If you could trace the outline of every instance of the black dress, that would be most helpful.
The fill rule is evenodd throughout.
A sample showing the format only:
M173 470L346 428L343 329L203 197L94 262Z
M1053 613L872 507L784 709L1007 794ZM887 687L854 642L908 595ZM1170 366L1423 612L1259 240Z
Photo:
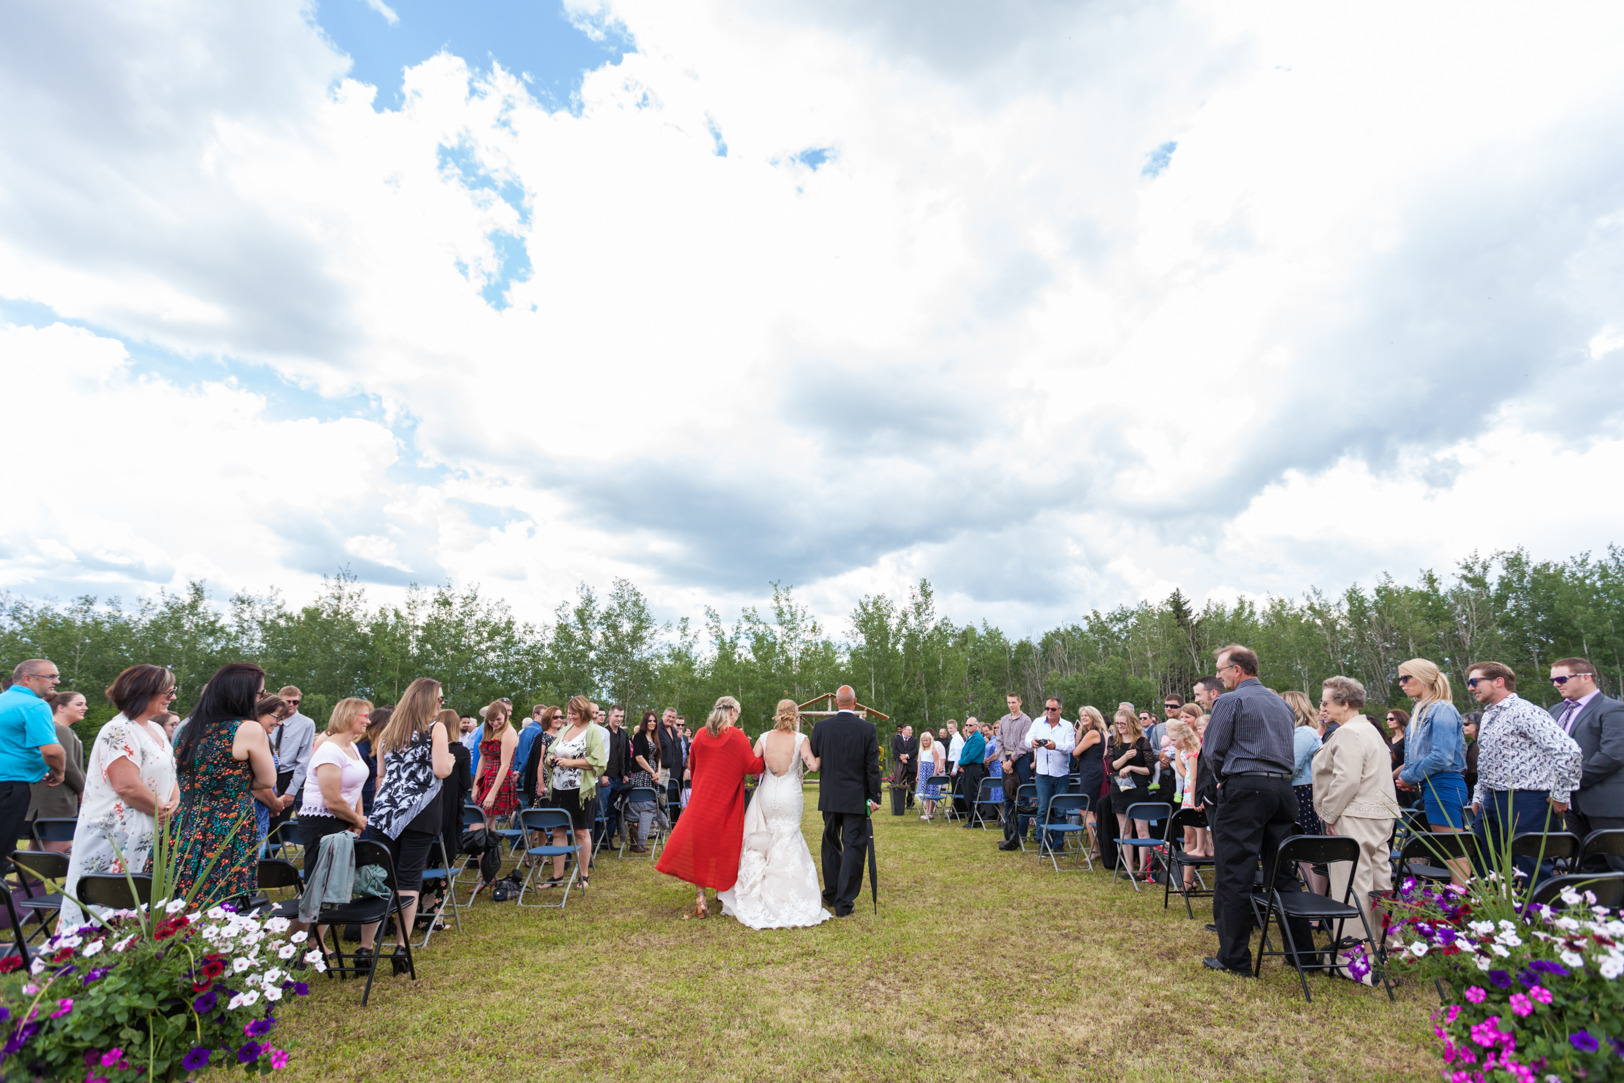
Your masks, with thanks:
M1078 771L1080 787L1079 792L1088 796L1090 809L1098 813L1101 803L1101 793L1105 778L1104 751L1105 742L1101 742L1084 751L1079 758Z

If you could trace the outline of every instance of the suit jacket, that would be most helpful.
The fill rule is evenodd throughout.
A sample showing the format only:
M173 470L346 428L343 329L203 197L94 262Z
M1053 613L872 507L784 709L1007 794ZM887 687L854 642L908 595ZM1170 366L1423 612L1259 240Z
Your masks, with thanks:
M841 711L816 723L810 738L811 753L820 759L819 811L829 813L867 814L866 801L880 802L881 793L878 738L875 724L849 711Z
M1579 745L1582 755L1581 785L1572 798L1574 806L1584 816L1624 817L1624 745L1624 704L1598 692L1580 713L1571 728L1571 736ZM1567 702L1563 701L1551 709L1552 718L1559 718Z
M890 746L893 775L897 778L911 777L917 773L918 761L918 737L906 738L899 732L894 734ZM905 765L901 758L905 754L908 758Z

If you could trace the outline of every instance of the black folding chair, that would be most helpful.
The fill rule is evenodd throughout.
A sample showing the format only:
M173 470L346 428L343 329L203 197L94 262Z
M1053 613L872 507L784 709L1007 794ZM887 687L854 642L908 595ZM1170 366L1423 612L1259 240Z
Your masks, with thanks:
M1615 910L1624 907L1624 873L1580 874L1550 877L1532 893L1531 902L1550 906L1560 909L1566 905L1561 896L1565 889L1573 889L1582 895L1589 893L1594 896L1596 905Z
M1582 872L1592 858L1617 858L1624 862L1624 829L1601 829L1589 833L1582 840L1577 869ZM1598 869L1595 871L1624 871L1612 867L1618 863L1609 862L1607 870Z
M1367 960L1376 968L1378 960L1373 934L1362 910L1352 901L1354 877L1361 854L1358 840L1343 836L1294 835L1282 841L1265 875L1266 893L1249 893L1254 919L1263 933L1253 975L1260 975L1264 955L1285 955L1297 971L1306 1001L1312 1002L1305 972L1309 970L1338 971L1337 952L1346 942L1343 932L1347 920L1356 919L1366 935L1353 941L1365 944ZM1289 868L1301 862L1330 864L1344 861L1352 863L1342 901L1305 891L1282 892L1274 887L1282 862ZM1312 932L1308 933L1310 942L1299 947L1290 929L1290 919L1317 920L1327 927L1334 922L1334 929L1329 930L1330 945L1323 955L1315 951ZM1280 952L1270 949L1269 932L1271 921L1278 925L1284 946ZM1391 1001L1395 998L1384 973L1381 979ZM1321 961L1304 963L1309 956Z
M303 887L303 878L298 868L290 861L278 858L263 858L256 865L256 886L260 892L292 889L294 893L291 898L275 900L263 894L256 900L252 908L261 912L262 916L297 920L299 903Z
M1128 806L1125 814L1129 821L1137 820L1146 821L1151 833L1150 837L1118 837L1119 857L1112 877L1114 883L1127 867L1126 855L1120 852L1121 847L1132 847L1141 854L1141 868L1145 865L1144 854L1164 850L1167 836L1166 825L1171 822L1172 806L1169 802L1137 802ZM1126 876L1137 893L1140 889L1137 877L1129 872ZM1160 838L1155 833L1158 822L1162 825L1163 832Z
M114 909L132 909L151 902L152 878L146 874L82 874L78 881L75 894L83 907L98 906ZM132 893L131 880L135 889Z
M1051 834L1059 834L1061 844L1060 853L1072 852L1074 864L1073 871L1078 871L1076 866L1086 861L1088 870L1092 870L1086 815L1090 804L1088 795L1070 793L1053 795L1047 810L1045 822L1038 827L1040 863L1042 857L1048 857L1055 871L1059 873L1058 854L1047 844ZM1077 814L1079 822L1074 824L1069 821L1072 814Z
M50 927L59 914L63 898L61 891L44 891L51 881L60 885L67 875L69 864L68 855L59 852L39 850L16 850L10 856L18 871L18 877L26 895L20 902L23 909L37 919L39 926L35 931L49 933ZM39 895L34 894L35 885L42 889ZM24 937L25 942L33 939L32 935ZM37 885L30 882L31 878L38 881Z
M563 886L562 898L559 904L525 903L524 898L536 874L555 856L567 856L574 853L572 820L569 813L561 809L531 809L520 812L520 821L526 830L540 832L549 840L548 844L527 848L527 855L537 859L528 871L517 900L517 905L541 908L563 908L578 876L582 873L578 861L573 864ZM566 833L566 845L554 845L550 843L551 832L562 828Z
M1022 814L1021 809L1026 806L1036 811L1037 801L1037 788L1034 782L1017 785L1015 805L1017 840L1021 844L1022 853L1026 852L1026 832L1019 831ZM1029 822L1029 829L1037 824L1038 818L1035 811L1024 814Z
M648 857L652 859L659 841L664 837L666 827L659 808L657 788L650 786L630 787L625 793L625 806L621 812L624 828L622 832L622 841L618 853L618 857L624 857L631 838L630 823L636 815L630 807L634 803L641 804L654 803L656 811L651 821L651 837L641 841L648 852Z
M392 915L401 926L401 942L411 980L416 981L415 963L412 951L410 930L404 928L404 909L412 900L400 896L395 869L388 848L372 840L361 839L354 842L354 862L357 871L369 867L384 868L387 894L379 897L364 896L343 904L323 907L314 924L325 926L331 935L333 950L331 956L322 948L329 974L341 978L367 976L361 1006L366 1007L380 958L386 922ZM342 927L349 924L363 925L377 924L379 928L375 949L370 959L347 962L340 939Z
M1402 845L1395 863L1394 874L1395 886L1406 877L1433 882L1444 882L1452 879L1452 872L1443 862L1455 859L1471 859L1475 849L1475 836L1465 832L1422 833L1411 833Z
M1214 889L1206 887L1201 877L1201 869L1215 869L1215 857L1190 856L1184 849L1184 830L1188 828L1207 828L1209 823L1205 810L1189 807L1181 807L1173 815L1166 834L1167 872L1164 885L1164 911L1168 905L1171 893L1176 889L1185 901L1189 917L1193 920L1192 898L1214 896ZM1199 887L1186 888L1183 875L1186 869L1194 870Z
M293 818L273 826L267 836L267 856L292 861L296 858L303 858L302 832L297 818Z
M65 817L40 817L30 822L30 828L35 849L45 849L45 843L69 843L73 842L78 822L77 818Z
M1511 840L1511 856L1531 858L1541 865L1547 862L1561 862L1569 870L1576 868L1582 847L1582 841L1577 834L1570 832L1523 832L1513 836Z

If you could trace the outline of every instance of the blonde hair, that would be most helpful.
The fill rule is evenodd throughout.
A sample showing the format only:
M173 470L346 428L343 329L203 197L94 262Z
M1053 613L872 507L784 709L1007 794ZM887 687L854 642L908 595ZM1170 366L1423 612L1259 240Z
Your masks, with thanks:
M1294 689L1289 689L1280 693L1280 698L1290 706L1295 717L1295 727L1313 726L1317 721L1317 711L1305 693Z
M927 726L921 731L920 740L920 747L921 751L929 748L933 746L935 739Z
M1424 693L1414 701L1409 727L1412 731L1432 705L1439 702L1452 703L1452 689L1447 676L1432 662L1423 658L1415 658L1402 663L1398 668L1398 673L1410 675L1424 687Z
M1125 721L1129 724L1130 742L1136 742L1144 736L1144 729L1139 721L1137 712L1128 706L1118 708L1114 718L1114 723L1119 723Z
M1085 705L1079 709L1078 722L1085 724L1087 728L1099 732L1104 733L1107 728L1103 714L1096 708L1090 705Z
M800 717L799 707L794 700L786 698L779 701L776 708L774 718L775 723L774 727L775 731L795 732L799 731Z
M498 738L505 730L510 729L511 709L508 704L499 699L494 701L481 711L484 717L484 740L493 740Z
M330 736L351 732L357 719L371 711L373 706L371 702L360 698L351 697L339 700L330 714L328 723L324 732Z
M1199 740L1192 726L1181 717L1168 721L1167 730L1175 747L1184 752L1190 752L1192 747L1199 749Z
M737 716L741 708L739 702L731 696L722 696L715 703L705 722L705 728L712 737L718 736L724 724Z
M448 708L443 708L435 714L435 721L446 728L448 741L456 741L460 727L460 717L455 710Z
M375 751L382 755L404 750L417 737L428 732L435 721L442 700L440 683L430 678L418 678L411 683L390 717L378 739Z

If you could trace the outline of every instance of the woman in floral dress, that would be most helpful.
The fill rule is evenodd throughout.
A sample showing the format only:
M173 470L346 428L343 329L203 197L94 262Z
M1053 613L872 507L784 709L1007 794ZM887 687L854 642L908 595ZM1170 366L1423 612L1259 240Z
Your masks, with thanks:
M181 899L195 888L194 907L252 894L258 846L254 809L255 797L274 801L276 774L265 730L254 721L256 704L264 688L264 671L246 662L225 665L212 676L182 733L175 757L180 783L179 831L175 844L178 856L169 895Z
M487 707L480 748L480 773L475 785L475 799L485 813L487 829L494 828L500 819L511 815L520 808L518 793L518 772L512 762L519 738L510 721L510 709L504 701L496 700Z
M174 697L175 677L166 668L142 664L125 669L106 692L108 698L121 712L102 727L94 742L86 770L82 804L64 887L67 896L75 896L81 875L146 871L158 815L169 816L178 802L173 753L162 729L153 720ZM84 922L85 916L73 898L63 897L59 928L67 931Z

